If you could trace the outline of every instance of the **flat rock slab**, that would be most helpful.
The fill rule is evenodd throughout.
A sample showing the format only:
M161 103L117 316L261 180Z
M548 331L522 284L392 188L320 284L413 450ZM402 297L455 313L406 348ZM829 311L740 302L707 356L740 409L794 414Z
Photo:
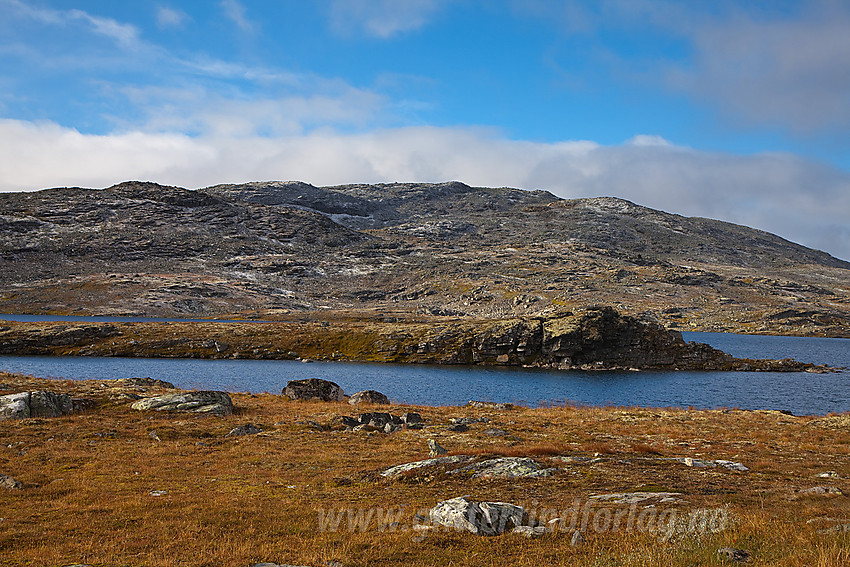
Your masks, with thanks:
M633 504L656 503L667 504L680 503L685 502L679 498L683 493L663 492L631 492L629 493L618 493L595 495L589 496L588 499L600 502L608 502L616 504Z
M464 496L440 502L430 510L429 515L432 523L462 531L467 531L476 535L493 536L508 532L519 526L527 525L527 515L523 508L512 504L499 502L476 502L468 500Z
M391 478L396 477L406 472L417 469L430 467L449 464L455 464L468 462L474 458L473 456L463 455L453 455L451 456L437 457L395 466L381 472L380 476L387 478Z
M454 470L449 474L468 474L473 478L534 478L551 476L557 469L552 468L544 469L533 459L525 457L501 457L474 463Z
M326 380L315 378L309 379L295 380L289 381L282 391L282 395L286 396L293 400L312 401L310 400L325 401L341 401L345 398L342 388L336 383Z
M839 496L843 495L843 491L840 488L832 486L816 486L809 488L800 490L797 495L804 496Z
M748 472L750 469L741 463L727 460L715 459L717 460L707 460L695 459L688 457L677 457L664 459L682 463L689 467L700 468L714 468L719 467L742 472Z
M231 415L233 411L233 404L231 398L226 392L216 391L198 391L164 395L138 400L131 405L132 409L143 411L150 410L201 413L208 413L219 416Z
M0 396L0 419L20 419L40 417L44 418L55 417L71 414L75 408L72 398L68 395L45 391L32 391Z

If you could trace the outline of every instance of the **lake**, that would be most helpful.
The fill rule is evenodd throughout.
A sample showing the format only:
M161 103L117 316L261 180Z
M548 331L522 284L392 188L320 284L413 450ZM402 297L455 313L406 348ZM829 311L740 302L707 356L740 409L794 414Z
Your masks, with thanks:
M288 380L316 377L335 381L348 393L369 389L380 390L395 402L422 405L461 405L472 399L514 403L532 406L566 404L666 407L768 409L788 410L798 415L850 411L850 372L823 374L751 372L581 372L495 367L439 366L327 362L304 363L295 361L0 356L0 370L53 378L96 379L148 377L166 380L182 388L215 389L237 392L266 392L279 393ZM739 357L758 358L794 358L805 362L850 367L850 339L831 339L740 335L716 333L683 333L686 340L706 343ZM41 320L57 320L53 317L39 316ZM98 318L97 320L124 320L119 318Z

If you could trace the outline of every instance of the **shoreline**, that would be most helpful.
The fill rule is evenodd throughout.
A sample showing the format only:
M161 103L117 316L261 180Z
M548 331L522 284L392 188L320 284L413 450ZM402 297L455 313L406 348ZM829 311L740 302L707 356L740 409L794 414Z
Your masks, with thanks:
M314 360L529 367L569 370L687 370L824 372L834 370L826 366L789 360L739 359L704 344L684 342L681 333L626 317L609 308L589 308L546 319L528 318L471 321L461 320L433 321L429 323L387 323L340 320L324 320L293 323L137 322L104 323L74 322L0 322L0 354L176 358Z

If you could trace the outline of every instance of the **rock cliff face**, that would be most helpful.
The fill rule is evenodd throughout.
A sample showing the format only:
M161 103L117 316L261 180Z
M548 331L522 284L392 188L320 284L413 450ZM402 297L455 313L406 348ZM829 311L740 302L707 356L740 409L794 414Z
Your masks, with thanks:
M242 318L282 320L358 318L369 321L467 319L551 318L560 312L596 304L616 306L619 311L681 330L850 336L850 264L767 233L728 223L665 213L611 197L565 200L544 191L472 187L456 182L432 184L404 183L318 187L300 182L260 182L193 190L129 181L103 190L60 188L30 193L0 193L0 312Z
M764 361L740 360L706 345L684 342L680 333L622 315L610 308L601 307L563 313L553 318L519 318L500 320L454 321L427 323L344 322L326 323L121 323L103 324L9 323L0 328L0 354L180 357L205 358L312 359L434 364L479 364L591 370L617 369L764 370L805 370L814 366L790 361Z

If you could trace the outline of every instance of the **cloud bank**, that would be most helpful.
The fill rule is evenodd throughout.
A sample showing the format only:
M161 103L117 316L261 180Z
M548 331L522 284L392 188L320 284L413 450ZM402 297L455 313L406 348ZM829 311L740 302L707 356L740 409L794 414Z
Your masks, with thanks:
M737 155L701 151L674 145L657 136L639 136L618 145L602 145L587 141L540 143L508 139L495 129L471 128L406 127L351 133L322 129L284 136L221 135L214 130L194 138L184 134L138 131L105 135L89 135L49 122L0 120L0 191L32 190L56 186L103 187L129 179L148 180L192 188L221 183L261 180L301 180L317 185L369 182L460 180L471 185L544 189L562 197L617 196L669 212L727 220L773 232L792 240L850 260L850 234L845 213L850 209L850 174L788 154Z

